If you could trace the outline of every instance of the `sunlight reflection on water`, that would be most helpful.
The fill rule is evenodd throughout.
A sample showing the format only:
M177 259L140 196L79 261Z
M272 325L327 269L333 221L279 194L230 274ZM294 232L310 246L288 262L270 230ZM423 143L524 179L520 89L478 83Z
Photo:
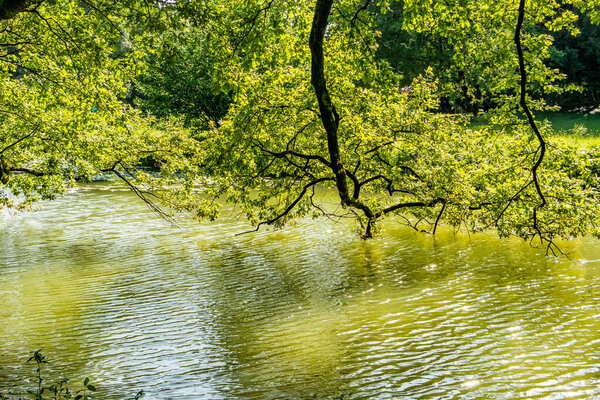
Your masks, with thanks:
M98 184L85 187L35 213L0 217L0 389L24 390L23 377L32 377L33 367L24 363L31 351L41 348L52 362L49 372L79 379L89 375L105 399L120 399L143 388L151 399L210 399L227 398L434 399L587 398L600 395L600 262L600 246L592 238L566 244L583 263L547 258L518 240L498 240L492 235L456 235L444 230L436 237L420 234L388 221L381 237L368 241L359 240L352 225L307 220L281 231L234 236L247 228L243 223L227 216L213 223L197 224L183 219L178 227L168 227L121 187Z

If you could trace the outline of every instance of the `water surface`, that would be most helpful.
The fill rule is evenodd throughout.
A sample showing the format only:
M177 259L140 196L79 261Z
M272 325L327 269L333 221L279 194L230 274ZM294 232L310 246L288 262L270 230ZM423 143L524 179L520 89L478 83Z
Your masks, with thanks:
M283 230L234 236L249 228L231 211L215 223L198 224L182 219L177 227L169 227L122 187L110 183L85 186L63 198L45 205L39 212L0 216L0 389L17 394L33 386L23 380L33 377L34 366L24 362L33 350L41 349L51 362L47 378L73 377L75 383L90 375L102 399L127 399L143 388L148 399L515 399L600 398L600 247L597 240L587 239L563 244L579 262L545 257L543 252L517 240L498 240L493 234L469 236L446 231L434 237L407 229L389 220L381 237L366 242L357 237L353 224L306 220Z

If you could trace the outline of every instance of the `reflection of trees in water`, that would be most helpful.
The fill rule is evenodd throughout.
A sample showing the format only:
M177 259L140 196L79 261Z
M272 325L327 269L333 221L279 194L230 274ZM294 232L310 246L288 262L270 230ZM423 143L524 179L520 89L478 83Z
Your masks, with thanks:
M223 261L210 267L219 275L212 281L218 284L215 306L221 309L224 344L236 361L230 369L240 383L239 393L249 393L259 388L275 396L314 394L330 397L346 393L379 394L402 387L415 395L433 395L453 392L458 396L473 385L481 385L480 393L502 393L506 388L490 380L499 375L508 376L513 364L502 365L502 357L512 357L519 351L538 352L542 360L518 368L525 380L534 375L537 367L556 357L566 357L565 353L539 353L541 337L562 345L563 339L547 335L563 304L568 310L573 299L559 293L577 293L577 285L561 276L578 274L578 269L567 260L548 259L524 242L504 241L483 235L465 236L448 233L433 237L403 230L369 242L333 240L294 239L286 243L284 233L270 243L268 235L256 238L251 249L243 243L227 247ZM539 308L555 302L559 305L542 313ZM589 331L589 321L579 326ZM333 388L345 388L336 395ZM437 381L438 388L427 391ZM482 382L471 377L483 377Z
M210 267L213 306L218 312L218 325L223 344L230 356L228 368L240 385L232 387L232 394L282 398L334 398L343 393L335 368L343 351L337 343L335 309L329 298L330 288L336 286L342 277L332 267L326 277L322 268L332 266L319 260L318 253L312 258L302 252L302 246L290 248L293 243L269 242L249 247L244 242L218 248L219 258L211 254Z

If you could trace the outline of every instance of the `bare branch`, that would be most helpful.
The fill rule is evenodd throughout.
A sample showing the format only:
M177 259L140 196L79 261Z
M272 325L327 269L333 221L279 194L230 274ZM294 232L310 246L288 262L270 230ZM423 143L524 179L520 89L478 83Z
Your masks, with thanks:
M121 162L116 162L112 168L102 170L102 172L112 172L128 186L132 190L134 194L144 202L149 209L173 226L176 225L176 221L151 200L147 197L150 195L157 198L159 197L155 194L147 191L142 190L134 184L121 173L116 169L117 164L122 165ZM128 171L129 175L131 173Z
M236 234L236 236L253 232L257 232L261 226L266 225L271 225L288 215L300 201L304 196L309 189L319 183L327 181L334 181L334 178L330 177L324 177L312 181L305 185L300 193L293 202L289 204L283 212L272 218L266 221L263 221L257 224L256 228L252 230Z

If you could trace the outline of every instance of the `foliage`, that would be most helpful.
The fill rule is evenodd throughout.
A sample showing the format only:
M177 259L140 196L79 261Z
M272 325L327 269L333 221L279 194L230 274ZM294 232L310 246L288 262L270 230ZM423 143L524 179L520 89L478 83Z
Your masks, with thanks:
M405 29L403 19L404 6L403 2L394 2L388 11L376 13L375 21L376 27L382 34L378 39L377 58L386 60L396 72L402 75L402 84L409 85L412 80L424 72L430 66L436 76L443 76L446 70L450 69L453 65L452 61L454 50L453 46L442 36L428 32L421 32Z
M205 34L199 29L188 23L175 31L164 32L157 44L158 50L150 56L149 67L136 80L134 88L134 101L142 111L147 111L161 118L172 116L182 117L186 125L197 131L205 131L214 125L218 125L227 112L231 99L228 94L218 92L212 76L214 62L207 47L208 41Z
M549 62L551 66L560 69L566 76L565 83L578 86L579 90L569 92L551 99L565 108L590 108L597 107L600 102L600 85L596 77L600 72L600 27L592 23L590 17L585 14L581 14L575 23L578 34L574 35L564 32L557 32L553 34L555 38L551 51Z
M34 13L22 13L5 23L0 40L5 43L2 121L2 181L9 194L26 194L25 203L37 195L51 197L75 180L91 179L98 172L111 172L123 179L154 208L149 196L156 196L176 210L190 211L199 219L216 217L218 201L237 203L257 229L264 225L281 226L297 217L319 215L357 218L364 236L375 235L378 221L393 214L416 229L435 232L440 222L471 230L497 229L501 236L516 235L529 240L539 239L552 250L554 238L579 236L596 230L598 152L547 144L549 126L535 122L533 112L553 109L544 102L545 95L563 92L561 71L548 66L554 39L547 32L577 33L577 9L597 23L599 2L522 0L517 7L507 0L479 1L404 0L400 6L397 2L362 0L275 1L271 0L201 0L148 7L131 3L127 15L107 7L101 14L64 0L59 12L42 2ZM450 67L403 71L406 61L392 67L378 56L379 30L386 12L402 12L402 40L417 40L425 35L443 46L443 56L434 61ZM471 128L462 116L439 113L441 97L467 95L476 106L484 93L492 100L485 127ZM150 118L123 103L133 76L138 76L139 105L161 119ZM333 207L317 195L319 186L329 187L339 198ZM152 175L137 167L150 157L160 172ZM152 23L139 22L130 17L148 8ZM407 94L401 72L414 76ZM193 133L183 128L173 115L181 117ZM22 43L16 40L26 34L33 38ZM74 50L62 43L77 45Z
M460 38L461 45L458 49L448 36L438 29L415 30L405 24L405 1L398 1L391 4L389 12L377 13L376 26L381 32L377 54L379 58L386 60L395 70L403 75L403 82L407 85L430 65L442 83L444 106L455 111L470 111L477 113L478 109L488 109L496 99L488 87L493 79L489 65L498 59L484 56L487 50L483 47L479 54L483 64L475 59L471 53L460 53L469 46L478 46L477 42L488 40L493 48L497 31L495 26L476 32L469 32L468 24L464 25L467 29L466 34ZM550 68L557 70L566 77L559 85L565 90L543 93L552 103L567 109L597 106L599 101L597 84L598 66L598 37L600 28L592 22L589 15L572 6L571 2L553 4L548 3L560 17L557 24L544 21L532 22L531 31L547 35L551 38L552 44L549 48L549 55L542 57ZM454 61L465 56L471 61L458 63ZM567 29L560 29L566 23L571 26Z
M403 93L401 78L375 57L377 38L374 15L359 1L336 1L328 16L324 65L334 132L324 126L324 110L313 92L315 55L307 49L313 16L311 2L243 2L224 9L214 8L215 54L219 81L224 90L234 90L234 103L222 125L212 129L205 139L205 171L211 179L204 181L205 195L239 204L257 228L263 225L281 226L295 218L307 215L356 216L367 236L375 233L375 222L394 213L419 230L434 232L441 221L471 230L497 229L502 236L517 235L527 239L540 238L551 243L554 238L582 235L595 227L596 179L582 171L565 168L565 157L597 163L596 153L581 153L574 149L550 148L545 159L539 156L540 145L516 110L522 106L521 72L514 41L517 11L500 1L451 3L410 1L404 2L404 21L406 29L437 34L453 46L453 64L482 78L498 104L489 117L492 128L470 129L461 117L439 113L440 83L431 69L413 81L411 94ZM561 90L553 85L562 76L542 61L548 58L552 39L535 29L542 22L554 29L569 28L569 17L557 14L557 6L543 2L528 2L523 37L527 83L526 105L535 111L548 109L544 102L529 95ZM317 186L335 188L340 195L341 209L329 207L317 198ZM541 207L540 192L549 194ZM543 139L549 127L540 128ZM539 164L532 179L532 166Z
M482 74L479 66L473 65L468 68L461 68L452 60L456 57L454 45L445 37L436 32L411 30L404 25L404 2L399 1L391 4L388 12L376 12L376 29L381 32L381 36L377 39L378 45L376 56L378 60L384 60L390 64L394 71L400 75L402 84L408 89L413 80L430 68L440 81L441 97L440 108L446 112L465 112L470 111L476 114L481 109L489 109L493 100L487 89L488 83Z
M28 390L28 394L35 400L90 400L96 398L95 394L97 390L95 386L90 383L90 379L86 378L82 381L81 388L75 391L71 390L69 386L69 379L62 379L53 384L46 385L44 374L44 366L50 363L42 353L41 350L36 350L26 362L34 361L36 365L35 374L35 390ZM139 391L131 400L138 400L144 397L144 391ZM1 397L5 395L0 395L0 398L4 398L9 399L9 397Z
M0 22L0 207L28 208L36 199L52 199L78 181L88 181L102 173L113 173L130 183L143 172L136 168L151 155L154 163L174 170L173 163L185 165L197 150L197 144L176 120L164 119L160 121L148 117L123 102L131 80L145 69L143 54L148 52L155 36L164 28L166 9L159 7L149 8L146 2L123 2L116 6L110 2L82 2L65 0L56 2L44 1L10 19Z

